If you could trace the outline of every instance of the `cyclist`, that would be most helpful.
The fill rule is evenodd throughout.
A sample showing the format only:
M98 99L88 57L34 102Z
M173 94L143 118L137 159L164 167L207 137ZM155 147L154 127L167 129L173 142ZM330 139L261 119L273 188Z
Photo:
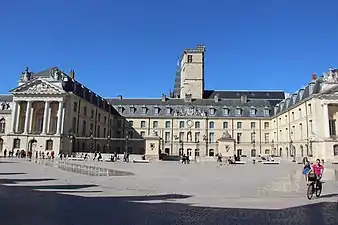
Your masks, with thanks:
M322 176L324 169L323 165L321 165L321 163L320 159L317 159L315 164L312 166L312 170L316 177L316 181L321 181L319 180L323 177Z

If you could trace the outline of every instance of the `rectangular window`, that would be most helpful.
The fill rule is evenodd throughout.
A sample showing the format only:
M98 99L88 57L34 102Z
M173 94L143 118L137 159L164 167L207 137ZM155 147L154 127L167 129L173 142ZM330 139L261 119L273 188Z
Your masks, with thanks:
M195 142L199 142L200 134L200 132L195 132Z
M250 126L251 124L251 129L255 129L256 127L256 123L255 122L251 122Z
M212 133L209 133L209 142L211 143L215 142L215 138L213 137L215 137L214 133L210 132Z
M308 115L311 115L312 113L312 105L310 104L308 104Z
M170 132L165 132L165 141L166 143L170 142Z
M91 110L91 117L93 120L94 116L94 110Z
M237 122L237 129L242 129L242 123L241 122Z
M264 122L264 129L269 129L269 122Z
M209 122L209 127L210 129L214 129L214 122L212 121Z
M302 111L300 107L299 110L299 118L302 118Z
M179 128L184 128L184 121L180 121L179 124Z
M76 112L77 112L77 102L74 102L73 105L73 111Z
M131 139L133 138L133 132L132 131L128 131L128 138Z
M140 134L143 139L145 136L145 131L141 131Z
M329 122L330 136L336 136L336 120L332 119L330 119Z
M158 121L153 121L153 128L158 128Z
M73 132L75 133L76 131L76 127L77 123L76 125L77 121L77 118L75 117L73 117L72 131Z
M270 142L269 133L265 133L264 135L264 139L265 143L269 143Z
M252 132L251 135L251 143L255 143L256 139L255 141L256 137L256 133L254 132Z
M228 122L223 122L223 129L227 129L228 127Z
M179 140L182 140L180 141L184 140L184 132L179 132Z
M166 121L165 124L165 128L167 128L167 129L171 127L171 122L170 121Z
M313 125L312 120L309 120L309 125L310 135L314 134L313 133Z
M241 143L241 139L242 133L237 133L237 137L236 141L237 139L237 144Z
M201 122L197 121L195 123L195 128L198 129L200 128L200 123Z
M87 107L84 107L83 110L84 116L87 116Z
M188 55L188 60L187 58L188 63L192 63L193 59L193 56L192 55Z
M146 121L141 121L141 128L145 128L146 126Z

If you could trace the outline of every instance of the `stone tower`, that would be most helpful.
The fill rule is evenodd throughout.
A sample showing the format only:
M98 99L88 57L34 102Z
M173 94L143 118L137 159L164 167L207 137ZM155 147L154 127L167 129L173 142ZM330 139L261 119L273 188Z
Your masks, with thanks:
M188 95L190 95L192 99L202 99L204 90L204 59L205 45L197 45L197 47L193 49L185 49L181 57L181 77L180 94L180 98L184 98Z

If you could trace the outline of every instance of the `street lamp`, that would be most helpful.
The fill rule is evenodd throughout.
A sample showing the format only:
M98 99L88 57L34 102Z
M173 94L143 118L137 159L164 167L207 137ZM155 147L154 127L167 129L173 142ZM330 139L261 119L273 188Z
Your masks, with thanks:
M110 141L111 139L109 134L107 137L107 151L109 154L110 150Z
M184 144L182 138L181 138L176 135L174 136L175 140L178 140L179 142L180 147L179 151L179 155L183 155L184 149Z
M90 151L92 154L93 151L93 146L94 148L93 144L94 146L93 134L92 130L90 130Z

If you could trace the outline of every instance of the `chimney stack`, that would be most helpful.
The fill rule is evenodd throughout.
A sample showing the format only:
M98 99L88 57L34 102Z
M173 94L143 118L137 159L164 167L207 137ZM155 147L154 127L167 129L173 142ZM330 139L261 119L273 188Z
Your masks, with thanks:
M214 96L214 100L216 103L219 102L219 95L217 94Z
M69 76L71 79L75 79L75 71L73 70L71 70L69 74Z
M314 81L318 78L317 77L316 73L313 73L312 76L312 81Z
M165 100L167 99L165 94L162 94L161 101L163 102L167 101Z

